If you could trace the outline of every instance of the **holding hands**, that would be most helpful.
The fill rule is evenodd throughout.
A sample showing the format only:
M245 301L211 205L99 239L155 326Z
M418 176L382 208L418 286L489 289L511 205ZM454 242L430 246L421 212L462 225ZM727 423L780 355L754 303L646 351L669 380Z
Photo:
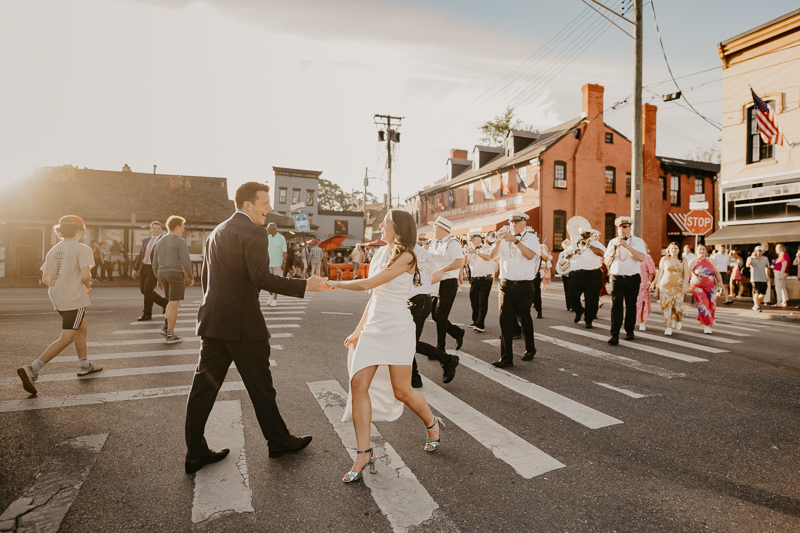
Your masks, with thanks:
M312 276L306 280L306 290L310 292L327 292L331 290L331 286L328 281L328 278L324 278L319 276Z

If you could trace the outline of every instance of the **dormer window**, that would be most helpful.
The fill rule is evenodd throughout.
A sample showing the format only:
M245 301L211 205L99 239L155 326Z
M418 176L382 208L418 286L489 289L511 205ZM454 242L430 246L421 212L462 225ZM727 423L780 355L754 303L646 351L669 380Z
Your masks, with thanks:
M613 144L613 133L607 133L609 132L605 133L605 142L609 144Z

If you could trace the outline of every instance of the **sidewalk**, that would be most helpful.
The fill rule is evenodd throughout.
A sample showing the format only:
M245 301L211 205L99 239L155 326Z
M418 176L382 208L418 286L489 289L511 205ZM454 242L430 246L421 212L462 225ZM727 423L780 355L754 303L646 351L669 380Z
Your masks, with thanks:
M724 299L720 297L717 301L717 313L721 315L727 315L744 317L755 320L775 320L789 322L800 322L800 309L797 308L798 301L794 300L789 300L789 306L785 308L774 307L769 304L762 304L760 313L752 310L753 302L751 298L735 298L733 304L729 305L724 305Z

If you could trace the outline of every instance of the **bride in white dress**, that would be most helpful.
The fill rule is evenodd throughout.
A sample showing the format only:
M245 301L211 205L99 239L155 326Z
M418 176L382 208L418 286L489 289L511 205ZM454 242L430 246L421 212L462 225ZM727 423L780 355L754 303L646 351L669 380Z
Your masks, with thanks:
M407 305L412 283L420 283L414 247L416 239L416 226L411 215L407 211L393 210L388 212L381 226L384 242L389 243L375 254L370 264L368 279L348 281L328 281L330 287L358 291L372 290L372 294L358 327L343 343L349 348L348 359L350 391L343 421L353 420L357 443L357 456L351 471L342 479L346 484L363 478L362 472L369 464L371 473L375 473L374 454L370 445L370 426L372 421L391 421L399 418L405 404L423 421L427 429L427 439L424 449L430 452L435 451L440 443L440 430L445 426L438 417L434 417L424 397L411 387L412 364L416 347L415 325Z

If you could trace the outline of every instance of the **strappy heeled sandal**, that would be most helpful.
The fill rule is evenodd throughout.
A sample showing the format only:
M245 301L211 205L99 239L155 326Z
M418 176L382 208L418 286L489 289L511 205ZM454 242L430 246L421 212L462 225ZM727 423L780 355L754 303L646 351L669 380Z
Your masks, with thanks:
M376 474L376 469L375 462L373 454L373 448L369 448L368 450L356 450L357 455L369 453L369 462L363 466L359 472L349 471L343 479L342 481L345 483L350 483L355 482L363 478L363 472L366 467L369 466L369 470L371 474Z
M431 452L435 451L441 442L441 431L445 429L445 425L441 419L437 417L435 417L433 422L430 427L426 427L427 430L433 429L434 426L438 424L439 425L440 435L439 439L433 440L426 440L426 443L424 449L427 452Z

